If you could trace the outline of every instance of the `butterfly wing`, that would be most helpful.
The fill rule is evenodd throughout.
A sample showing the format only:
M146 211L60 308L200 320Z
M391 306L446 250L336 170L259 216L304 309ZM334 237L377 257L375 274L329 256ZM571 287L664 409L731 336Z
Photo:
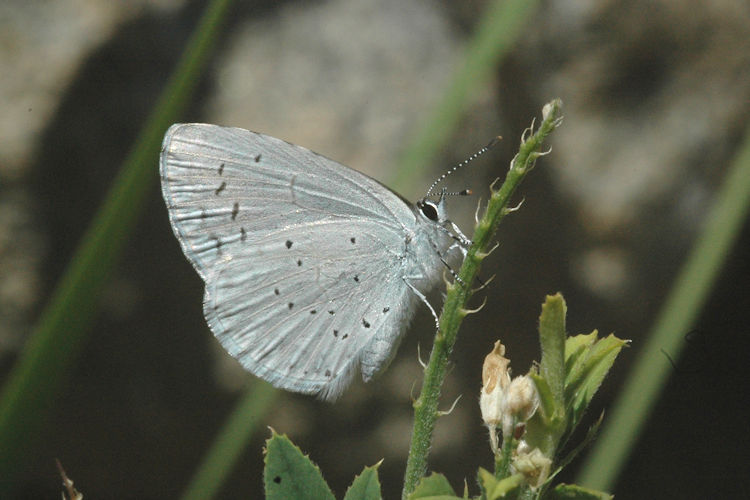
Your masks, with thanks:
M413 211L400 197L371 178L308 150L271 137L240 129L201 124L174 124L165 135L161 156L162 189L172 226L185 254L205 282L204 312L212 331L227 351L253 373L281 388L335 399L347 384L362 359L389 359L404 318L413 301L403 281L405 241L416 220Z

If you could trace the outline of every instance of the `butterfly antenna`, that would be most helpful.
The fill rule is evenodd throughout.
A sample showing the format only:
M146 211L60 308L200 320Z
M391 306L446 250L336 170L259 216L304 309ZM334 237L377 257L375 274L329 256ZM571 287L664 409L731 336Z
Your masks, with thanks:
M497 136L485 146L455 166L451 169L444 173L437 179L433 183L429 188L425 196L426 197L430 196L437 185L454 172L466 165L496 145L503 137ZM460 195L471 194L470 190L465 190L457 193L445 193L448 194L456 194Z
M472 195L473 191L470 189L465 189L461 191L455 192L449 192L445 189L441 192L441 196L465 196Z

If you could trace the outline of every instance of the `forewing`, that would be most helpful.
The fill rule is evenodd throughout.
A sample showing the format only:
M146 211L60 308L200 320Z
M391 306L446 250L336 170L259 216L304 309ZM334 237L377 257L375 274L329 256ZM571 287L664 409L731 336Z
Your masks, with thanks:
M308 230L317 224L335 221L369 221L380 225L382 230L403 234L403 222L413 223L414 215L406 204L397 195L369 177L306 149L272 137L236 128L228 128L205 124L174 124L166 133L161 152L162 193L168 207L171 224L184 252L204 280L221 259L230 256L240 248L263 240L263 236L277 230L298 227L302 230Z

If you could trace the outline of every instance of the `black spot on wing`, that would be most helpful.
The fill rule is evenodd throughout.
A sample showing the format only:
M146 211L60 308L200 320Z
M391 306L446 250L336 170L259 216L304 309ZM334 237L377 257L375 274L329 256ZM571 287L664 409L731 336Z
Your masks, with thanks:
M285 244L287 249L290 249L292 247L293 243L292 241L288 240L287 240Z
M241 234L241 241L246 241L247 235L246 231L243 226L240 230Z
M262 156L263 155L259 154L255 156L254 161L257 163L261 161Z
M215 195L219 195L221 192L225 190L226 186L226 182L223 182L222 180L222 182L219 186L215 191Z
M225 165L224 163L221 163L220 167L219 165L218 173L220 176L224 174L223 173Z

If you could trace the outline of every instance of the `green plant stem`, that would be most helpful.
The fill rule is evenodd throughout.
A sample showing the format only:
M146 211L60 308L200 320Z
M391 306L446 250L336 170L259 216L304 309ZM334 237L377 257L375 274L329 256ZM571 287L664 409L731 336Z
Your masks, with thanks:
M628 457L658 397L672 372L672 366L662 351L668 352L672 359L677 360L685 343L684 337L700 313L725 260L739 233L750 209L750 127L716 198L716 202L706 219L704 229L680 272L645 344L641 350L623 391L608 416L602 433L585 462L578 482L588 487L603 490L611 490L614 482Z
M545 106L546 114L537 132L532 134L522 142L518 153L512 161L504 182L498 190L493 190L485 212L475 229L473 242L459 272L459 280L447 286L447 293L429 361L425 370L425 376L420 396L414 403L415 419L402 496L406 498L415 488L427 470L427 458L436 421L439 415L438 405L442 384L446 376L449 358L456 340L459 327L463 319L470 312L465 307L472 294L471 284L475 282L482 261L487 255L498 225L504 216L512 210L508 208L511 196L533 166L538 156L543 141L560 122L561 101L555 100Z
M512 454L514 443L513 435L507 436L504 435L501 450L495 457L495 476L499 481L510 476L510 467L512 458Z
M164 131L178 116L200 80L200 74L216 41L221 22L225 19L231 0L214 0L207 8L194 35L147 123L122 167L104 203L88 229L6 382L0 401L0 495L12 487L16 471L23 467L25 454L33 445L34 438L40 434L41 425L86 339L101 289L113 265L118 261L125 243L136 223L149 188L156 179L158 151Z

